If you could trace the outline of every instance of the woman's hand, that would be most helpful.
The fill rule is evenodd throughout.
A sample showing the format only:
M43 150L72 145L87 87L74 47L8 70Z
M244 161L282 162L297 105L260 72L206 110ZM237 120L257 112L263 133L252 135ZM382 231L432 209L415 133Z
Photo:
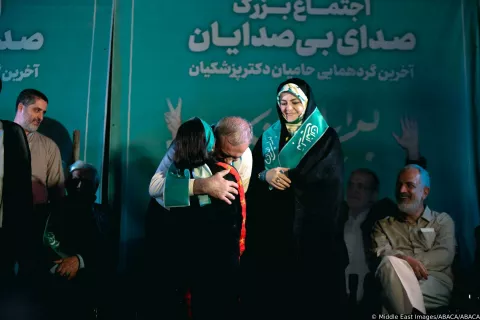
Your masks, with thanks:
M271 169L267 171L265 179L271 186L279 190L285 190L285 189L290 187L291 181L287 176L286 173L287 173L289 169L288 168L276 167L278 168Z

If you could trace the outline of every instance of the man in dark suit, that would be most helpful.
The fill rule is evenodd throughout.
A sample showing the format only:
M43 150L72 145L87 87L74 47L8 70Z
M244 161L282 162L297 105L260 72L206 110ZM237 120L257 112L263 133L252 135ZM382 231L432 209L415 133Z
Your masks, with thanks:
M13 280L14 273L14 265L18 261L18 276L31 276L35 266L33 243L35 239L39 241L42 237L34 237L33 230L33 208L31 182L30 155L25 134L20 126L10 121L0 120L1 138L1 168L2 172L0 214L0 252L0 277L2 285Z
M10 319L9 316L13 316L17 319L21 319L22 315L17 312L21 310L25 314L31 312L32 300L31 291L38 280L38 252L41 247L41 234L34 230L33 199L31 183L31 161L29 148L25 132L20 126L13 122L5 120L0 120L0 319ZM19 265L16 273L15 264ZM2 84L0 79L0 93Z
M107 216L95 202L96 194L99 184L99 175L94 167L81 161L77 161L70 168L70 172L65 182L68 195L52 210L44 237L44 242L47 248L46 263L51 273L52 295L56 292L64 292L64 295L55 297L54 301L48 301L57 314L63 319L62 311L76 310L74 315L69 315L69 319L88 319L96 305L98 293L104 289L105 279L110 270L110 260L107 256L111 251L108 245L108 229Z

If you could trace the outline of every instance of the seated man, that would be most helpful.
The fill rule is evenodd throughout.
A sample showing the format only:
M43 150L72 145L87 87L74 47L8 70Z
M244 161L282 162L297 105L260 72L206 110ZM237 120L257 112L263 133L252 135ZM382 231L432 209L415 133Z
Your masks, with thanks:
M241 177L245 192L247 191L252 168L252 154L249 148L253 135L252 127L249 122L239 117L227 117L220 120L213 128L215 137L214 158L218 161L224 162L233 166L238 172ZM206 178L191 179L187 185L175 190L183 190L184 198L185 203L181 206L188 206L188 196L207 194L214 198L220 199L230 204L238 193L237 189L238 185L234 182L226 180L222 177L228 173L227 169L210 177ZM172 145L167 152L151 180L149 191L151 197L156 199L158 203L166 207L170 207L165 202L165 188L166 174L173 161L173 155L175 151L175 145Z
M417 165L407 165L400 172L397 179L396 193L398 212L395 216L390 216L378 221L375 225L372 236L374 253L381 261L376 270L376 276L379 280L382 288L383 313L410 314L417 311L424 313L428 310L448 305L453 287L453 278L451 268L455 254L455 237L454 222L447 213L442 213L431 210L424 202L430 191L430 179L427 171Z
M389 197L378 201L378 195L380 187L380 182L375 172L366 168L360 168L354 170L350 175L346 191L346 201L341 204L341 224L343 228L342 238L346 245L348 253L348 265L345 270L347 293L350 297L349 312L358 317L358 305L368 318L379 308L378 301L378 293L373 276L370 272L368 261L371 250L371 232L375 222L387 216L392 215L397 211L397 206ZM417 164L426 169L426 159L420 155L417 122L409 119L401 120L402 136L393 135L397 143L405 152L406 164Z
M92 300L93 296L101 287L100 281L109 270L105 270L110 262L106 256L108 252L106 235L107 231L106 215L100 210L95 202L96 198L95 194L99 185L99 177L96 169L92 166L81 161L77 161L70 168L70 172L65 184L68 194L52 213L48 220L46 231L44 235L44 242L48 249L50 258L49 271L54 275L52 289L59 293L58 289L69 290L70 293L57 298L55 302L55 308L62 307L67 309L75 304L76 313L80 319L84 315L80 310L93 311ZM63 300L60 304L58 299Z

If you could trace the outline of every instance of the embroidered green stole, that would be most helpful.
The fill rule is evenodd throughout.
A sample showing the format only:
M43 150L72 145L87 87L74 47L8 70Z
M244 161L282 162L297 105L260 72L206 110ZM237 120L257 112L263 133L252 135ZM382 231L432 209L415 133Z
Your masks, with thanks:
M316 107L315 110L303 123L297 130L293 136L284 146L279 153L279 145L281 133L281 122L277 121L268 129L263 133L262 140L262 151L264 159L265 168L268 170L273 168L282 167L291 169L296 167L303 158L308 152L321 138L329 127L319 110Z
M187 169L182 172L172 164L169 169L165 182L164 191L164 205L166 208L175 207L185 207L190 206L189 183L190 178L190 173ZM193 179L212 177L212 173L210 169L206 164L205 166L193 169ZM208 195L197 195L201 206L202 206L212 203ZM241 163L241 159L230 164L238 171Z
M190 178L190 171L186 169L182 171L176 168L175 164L172 163L168 171L164 188L164 203L167 208L190 206L189 184ZM194 169L192 173L194 179L211 177L212 175L210 168L206 165ZM208 195L198 195L200 206L202 206L212 203Z
M61 258L65 258L69 256L66 253L62 252L60 247L60 243L56 238L55 234L54 233L50 231L50 219L51 215L50 213L45 224L43 236L43 243L46 247L51 249L54 252Z

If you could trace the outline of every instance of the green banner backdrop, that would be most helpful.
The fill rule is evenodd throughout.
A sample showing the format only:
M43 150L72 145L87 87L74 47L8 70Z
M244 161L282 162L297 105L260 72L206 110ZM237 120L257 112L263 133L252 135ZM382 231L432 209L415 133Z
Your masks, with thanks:
M14 119L16 96L25 88L35 88L46 94L49 99L48 111L39 131L52 138L60 147L64 164L68 164L71 158L73 130L78 129L81 134L81 159L90 162L102 172L103 155L105 139L105 118L106 110L113 8L113 0L91 0L87 1L61 0L38 1L18 0L0 0L0 73L3 83L3 89L0 98L0 118L10 120Z

